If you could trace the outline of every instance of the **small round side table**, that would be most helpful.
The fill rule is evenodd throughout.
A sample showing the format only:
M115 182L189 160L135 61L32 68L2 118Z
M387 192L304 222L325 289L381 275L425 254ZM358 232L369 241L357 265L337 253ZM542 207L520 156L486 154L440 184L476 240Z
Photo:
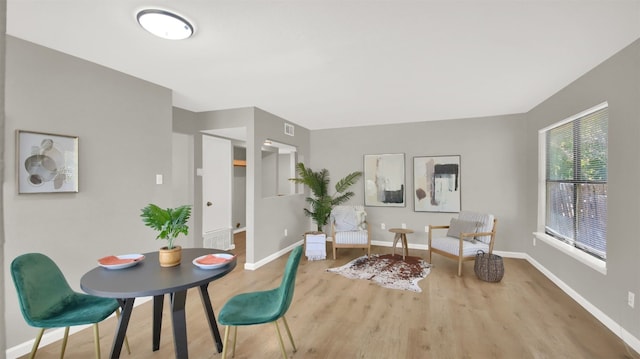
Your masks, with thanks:
M397 242L400 240L403 251L403 260L406 258L404 257L408 255L408 245L406 235L414 232L413 230L404 228L391 228L390 227L389 232L395 233L395 236L393 244L393 254L395 257L395 251Z

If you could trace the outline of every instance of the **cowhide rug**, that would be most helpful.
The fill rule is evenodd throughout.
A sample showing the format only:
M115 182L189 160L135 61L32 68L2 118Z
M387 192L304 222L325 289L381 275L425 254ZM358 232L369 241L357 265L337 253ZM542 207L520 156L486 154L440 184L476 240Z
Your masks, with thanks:
M327 269L328 272L336 273L351 279L363 279L370 280L385 288L407 290L417 292L421 292L418 282L427 276L430 272L430 265L425 261L418 257L406 256L403 261L402 255L383 254L385 255L372 255L368 258L366 255L356 259L340 267Z

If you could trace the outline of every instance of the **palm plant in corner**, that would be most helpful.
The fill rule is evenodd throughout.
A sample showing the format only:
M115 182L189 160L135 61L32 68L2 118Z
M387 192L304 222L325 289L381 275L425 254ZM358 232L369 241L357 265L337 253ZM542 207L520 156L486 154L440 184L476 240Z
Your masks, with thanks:
M337 182L335 186L336 193L332 195L329 192L330 175L327 169L322 169L318 171L314 171L310 168L305 167L303 163L298 163L296 166L298 177L290 179L291 181L304 184L310 189L314 197L307 197L306 200L310 208L304 208L305 214L313 219L317 226L317 231L322 232L322 227L328 223L331 212L335 206L345 203L355 194L351 191L347 191L349 187L355 184L361 176L363 172L357 171L349 174Z
M160 239L167 240L167 246L160 248L159 255L160 265L164 267L172 267L180 264L181 258L181 247L173 245L175 240L180 234L188 235L188 226L187 222L191 214L191 205L185 205L174 208L169 208L163 209L154 204L149 204L143 208L141 216L145 225L159 232L156 239Z

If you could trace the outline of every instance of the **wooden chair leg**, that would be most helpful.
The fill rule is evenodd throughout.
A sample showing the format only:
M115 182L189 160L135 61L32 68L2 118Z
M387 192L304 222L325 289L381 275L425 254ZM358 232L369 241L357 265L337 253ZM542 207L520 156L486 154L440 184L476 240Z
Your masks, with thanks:
M463 260L462 262L462 257L459 257L458 264L458 276L462 276L462 266Z
M100 359L100 347L99 334L99 330L98 323L94 323L93 326L94 335L95 349L96 355L96 359Z
M281 335L277 320L273 322L276 328L276 330L280 344L281 349L283 357L283 359L287 359L287 356L283 341Z
M333 258L335 261L336 257L336 252L335 241L335 237L334 239L334 244L332 244L333 254Z
M68 340L68 335L70 327L65 327L65 330L63 338L62 347L61 345L60 359L63 359L64 357L64 353L65 353Z
M294 354L296 351L297 353L297 349L294 342L292 335L285 317L283 315L282 319L284 323L285 327L286 330L292 345Z
M35 357L39 344L44 333L46 329L47 328L41 328L34 342L31 353L29 357L29 359L33 359Z

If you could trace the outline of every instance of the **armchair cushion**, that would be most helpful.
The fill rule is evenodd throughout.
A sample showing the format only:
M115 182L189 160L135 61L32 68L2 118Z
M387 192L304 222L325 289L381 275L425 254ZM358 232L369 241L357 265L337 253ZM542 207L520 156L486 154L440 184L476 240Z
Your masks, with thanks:
M338 244L361 244L363 245L368 243L368 230L354 230L352 231L336 231L334 235L335 235L334 241Z
M336 231L345 231L362 230L366 228L365 221L366 213L363 209L359 209L358 206L336 206L332 211L331 216L335 226Z
M475 221L470 221L452 218L450 224L447 234L447 236L456 238L460 238L460 233L473 233L477 232L479 222ZM473 237L465 237L462 239L469 241L475 241Z
M437 249L448 253L457 257L459 253L459 247L460 239L454 238L448 236L446 237L433 238L431 243L432 247ZM484 243L480 241L471 242L467 241L463 241L463 246L462 253L463 257L475 256L478 250L482 250L485 252L489 252L489 245Z
M490 232L493 230L493 226L494 216L490 214L479 213L467 211L464 211L459 213L458 220L473 221L478 223L477 233L483 233ZM491 235L486 235L484 236L476 236L475 239L487 244L489 244L491 240Z
M355 207L357 208L354 208L356 215L356 216L358 223L357 229L360 230L366 230L366 212L361 208Z

